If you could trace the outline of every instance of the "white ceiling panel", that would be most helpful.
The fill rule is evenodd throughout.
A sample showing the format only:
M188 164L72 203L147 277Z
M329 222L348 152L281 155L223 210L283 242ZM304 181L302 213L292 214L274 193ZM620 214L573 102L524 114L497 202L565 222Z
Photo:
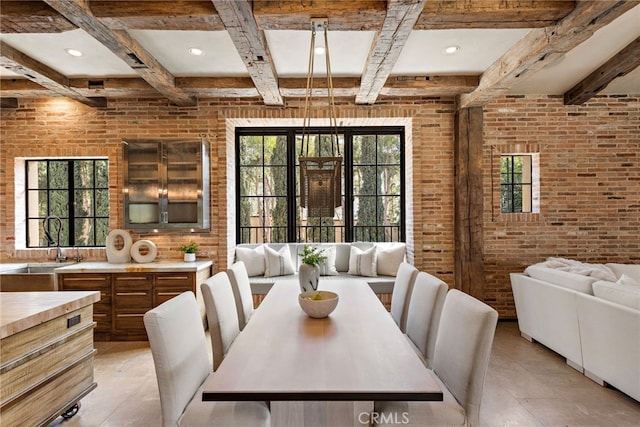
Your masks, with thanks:
M493 30L481 29L452 29L450 30L418 30L411 33L392 71L392 75L447 75L462 74L471 75L480 74L514 44L528 33L529 29L497 29ZM443 53L443 49L451 45L459 46L460 50L456 54L448 55Z
M9 45L70 78L95 77L120 77L137 76L136 72L131 69L128 65L100 43L81 29L59 33L35 34L2 34L0 38ZM80 57L74 57L65 52L67 48L77 49L84 54Z
M248 72L227 31L175 31L153 30L130 30L131 35L165 67L176 76L247 76ZM198 48L204 51L204 56L195 56L188 53L188 48Z
M607 26L595 32L593 36L541 70L528 76L524 76L523 81L513 86L510 93L525 94L529 93L558 95L563 94L607 61L635 39L640 36L640 5L624 14ZM640 93L640 80L637 73L631 73L623 79L615 79L603 93Z
M358 77L362 74L375 33L371 31L328 31L328 38L331 70L334 77ZM311 36L311 31L278 30L264 31L271 54L279 77L305 77L308 71L309 55ZM325 55L316 55L314 61L314 75L326 75ZM316 46L324 45L324 33L318 32L316 38Z

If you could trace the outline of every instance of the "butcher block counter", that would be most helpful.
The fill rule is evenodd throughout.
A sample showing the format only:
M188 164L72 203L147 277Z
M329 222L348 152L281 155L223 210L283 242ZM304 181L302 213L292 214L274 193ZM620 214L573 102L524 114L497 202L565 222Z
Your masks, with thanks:
M93 290L101 292L101 300L94 308L94 319L97 324L94 336L96 341L134 341L148 340L142 319L146 312L182 292L191 291L196 294L204 326L206 324L205 309L199 285L211 276L213 263L211 260L194 262L168 261L145 263L125 263L119 264L104 262L83 262L54 269L57 279L58 289L63 291L80 290Z
M96 387L93 376L93 358L95 351L93 344L93 304L100 300L100 292L14 292L0 293L0 426L45 425L61 415L69 417L77 413L79 400Z

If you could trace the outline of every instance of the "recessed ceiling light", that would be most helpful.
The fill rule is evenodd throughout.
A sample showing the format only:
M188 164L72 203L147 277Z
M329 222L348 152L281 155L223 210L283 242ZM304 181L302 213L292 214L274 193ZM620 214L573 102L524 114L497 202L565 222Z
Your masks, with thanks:
M68 54L72 56L79 57L83 55L84 54L80 51L75 49L69 48L65 49L65 50Z
M452 46L448 46L443 49L443 54L450 55L452 55L460 51L460 47L455 45L450 45Z
M314 53L317 55L324 55L325 53L325 47L323 46L316 46L314 49Z
M189 48L188 51L191 55L197 56L201 56L204 55L204 51L198 48Z

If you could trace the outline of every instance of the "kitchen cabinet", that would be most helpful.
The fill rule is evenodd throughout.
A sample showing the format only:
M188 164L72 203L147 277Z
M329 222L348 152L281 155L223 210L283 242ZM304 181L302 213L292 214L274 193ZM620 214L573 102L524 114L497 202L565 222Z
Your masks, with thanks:
M128 139L123 142L124 174L124 229L145 230L160 229L165 230L189 230L202 231L210 229L209 206L210 181L209 160L209 143L203 139Z
M103 273L92 273L82 274L70 273L58 277L58 289L64 291L100 291L100 301L93 305L93 318L96 323L95 334L97 338L106 334L110 334L112 327L112 296L111 275Z
M159 263L139 264L132 263L122 264L111 264L103 262L82 263L56 269L59 290L100 290L101 302L94 304L94 320L97 324L95 335L95 341L136 341L148 339L142 318L146 312L184 291L192 291L196 296L199 304L203 325L206 324L204 303L201 296L200 287L201 283L211 276L212 261L198 261L194 263Z

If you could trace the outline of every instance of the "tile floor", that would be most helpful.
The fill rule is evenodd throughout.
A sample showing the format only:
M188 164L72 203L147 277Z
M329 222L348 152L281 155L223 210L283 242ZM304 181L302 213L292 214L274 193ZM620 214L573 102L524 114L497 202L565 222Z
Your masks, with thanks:
M561 426L640 427L640 403L616 390L601 387L567 365L562 357L538 344L530 343L520 337L516 322L505 321L498 324L481 409L481 422L483 426L493 427L506 426ZM97 342L98 353L95 362L95 377L99 387L81 401L81 408L77 415L66 421L59 417L51 426L68 427L127 427L158 427L162 425L159 400L152 358L146 342Z

